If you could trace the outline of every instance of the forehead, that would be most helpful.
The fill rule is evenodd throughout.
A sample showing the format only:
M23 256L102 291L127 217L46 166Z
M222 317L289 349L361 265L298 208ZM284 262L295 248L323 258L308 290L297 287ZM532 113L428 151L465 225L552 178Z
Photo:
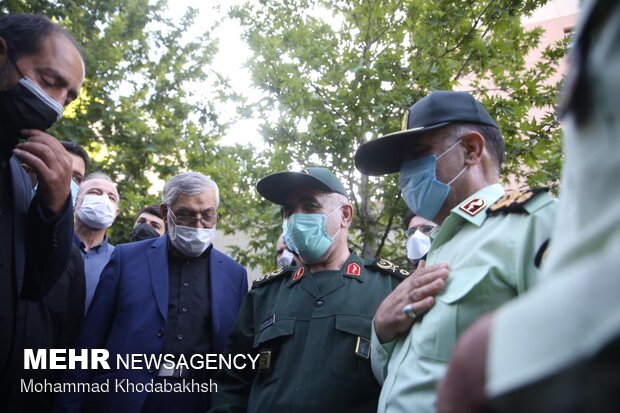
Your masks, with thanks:
M80 172L83 176L85 173L85 164L83 158L75 154L71 153L69 153L71 157L72 161L72 170L75 171Z
M435 225L434 223L430 221L419 216L416 216L411 219L409 223L408 228L416 228L422 225Z
M193 195L189 195L179 194L176 200L172 206L177 209L184 208L192 210L199 211L211 208L212 209L217 208L216 197L214 191L206 191L198 194Z
M79 188L79 193L85 193L92 189L96 189L100 190L104 193L110 194L111 193L118 195L115 185L111 182L105 179L95 178L96 179L91 179L87 181L82 182Z
M70 87L76 90L80 88L84 79L85 71L84 63L79 51L69 38L62 33L58 32L53 32L42 40L41 46L37 52L27 55L22 55L18 61L32 69L43 70L54 70L67 80Z
M156 216L147 212L144 212L140 214L137 219L138 220L142 218L146 220L147 221L155 221L163 223L163 219Z

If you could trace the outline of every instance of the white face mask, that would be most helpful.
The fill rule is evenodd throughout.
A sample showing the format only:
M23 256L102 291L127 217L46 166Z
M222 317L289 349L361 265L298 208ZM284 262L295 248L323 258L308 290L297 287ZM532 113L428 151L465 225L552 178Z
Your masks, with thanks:
M104 229L110 227L116 218L117 205L109 199L108 195L85 195L81 205L77 211L78 218L87 226L94 229Z
M285 248L277 259L277 265L280 267L286 267L292 264L293 262L294 256L292 252Z
M196 228L176 225L168 215L168 225L169 239L177 251L188 257L197 257L203 253L212 243L215 235L216 229L215 228Z
M407 256L411 261L419 260L430 250L431 242L430 237L417 229L412 236L408 239L406 243Z

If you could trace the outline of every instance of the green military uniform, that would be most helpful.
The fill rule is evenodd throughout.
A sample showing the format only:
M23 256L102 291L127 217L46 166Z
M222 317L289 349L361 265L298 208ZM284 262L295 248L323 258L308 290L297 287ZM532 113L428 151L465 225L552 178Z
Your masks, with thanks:
M265 412L375 412L380 388L372 373L369 359L371 324L376 309L383 300L408 273L383 260L366 261L352 253L340 270L311 274L307 267L291 267L277 271L257 280L243 303L227 347L229 353L260 353L259 370L223 370L217 379L218 391L213 394L212 412L232 411Z
M552 243L542 269L546 280L521 299L501 309L494 318L490 337L486 389L499 411L524 412L616 412L620 411L620 248L620 123L620 4L615 0L598 1L583 6L585 11L574 45L572 63L563 100L567 112L564 145L566 155L560 194L561 205Z
M435 387L439 379L443 376L457 338L477 318L527 290L535 282L537 271L535 266L536 256L542 254L555 220L556 201L545 192L534 191L505 193L500 185L496 184L484 188L457 205L443 223L431 232L432 244L427 257L427 265L445 263L449 264L449 277L443 291L436 296L436 302L430 311L416 321L409 332L392 342L381 345L373 330L372 343L372 362L375 375L383 384L378 408L378 412L434 412L436 401Z

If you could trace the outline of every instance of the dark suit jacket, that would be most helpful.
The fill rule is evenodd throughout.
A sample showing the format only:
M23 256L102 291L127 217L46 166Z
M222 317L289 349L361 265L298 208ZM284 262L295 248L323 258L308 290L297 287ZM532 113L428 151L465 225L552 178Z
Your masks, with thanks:
M31 203L31 192L32 186L29 178L15 157L11 157L10 165L13 183L14 207L14 237L15 271L19 295L22 299L36 301L44 297L65 270L71 252L73 236L73 211L69 195L64 211L56 215L52 215L50 211L41 206L36 195Z
M10 237L13 250L12 258L13 264L11 273L4 268L0 268L0 277L10 277L12 288L0 290L1 309L0 320L0 410L7 408L7 400L10 383L14 380L24 348L27 344L30 319L26 305L16 305L19 299L34 301L41 300L59 278L66 266L71 251L73 231L73 216L69 196L65 210L59 214L54 215L40 205L36 196L31 203L31 181L16 158L12 157L7 165L10 169L11 183L10 187L2 185L3 195L12 200L11 210L13 231L0 230L0 237Z
M116 370L116 354L160 354L163 347L166 327L169 295L168 264L168 236L157 238L116 246L108 264L103 271L77 343L78 348L106 348L110 354L110 370L76 370L70 373L70 381L103 383L109 380L111 388L110 393L64 394L59 397L58 411L89 412L139 413L148 393L113 392L115 381L125 379L135 383L147 383L157 375L155 370ZM210 290L212 347L214 353L223 353L228 336L234 325L239 308L247 290L247 271L230 258L216 249L212 249L209 261L210 269ZM177 411L192 411L193 405L179 405Z

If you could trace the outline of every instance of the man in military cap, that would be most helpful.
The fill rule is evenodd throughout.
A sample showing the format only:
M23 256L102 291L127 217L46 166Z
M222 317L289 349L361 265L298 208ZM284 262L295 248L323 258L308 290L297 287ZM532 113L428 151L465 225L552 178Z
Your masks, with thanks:
M408 273L385 260L363 260L348 249L347 234L353 218L353 210L344 187L334 174L325 168L312 167L300 172L283 172L270 175L257 182L257 190L264 198L284 207L284 231L286 242L300 257L302 265L281 268L255 281L243 304L227 347L228 353L255 353L260 355L258 370L223 370L218 379L218 392L214 394L212 412L235 411L262 412L294 411L315 412L375 412L380 388L372 373L369 359L370 349L371 320L378 305Z
M541 271L544 281L523 297L501 308L491 317L485 317L464 333L456 348L440 392L439 406L443 412L486 411L490 406L497 412L620 412L620 302L618 298L620 257L620 188L617 181L620 174L620 115L617 109L620 102L620 86L618 75L620 67L620 3L614 0L599 0L582 3L584 12L573 45L566 85L561 101L563 114L565 162L562 173L560 206L550 248Z
M356 166L363 174L376 175L400 172L400 185L403 198L413 213L439 224L431 233L432 242L426 264L447 263L450 275L442 291L435 296L434 306L421 319L418 309L419 297L404 290L396 291L377 309L372 338L372 363L376 376L383 383L378 412L435 411L435 385L442 375L459 334L482 314L500 305L528 289L536 279L535 259L549 238L555 214L555 201L545 192L531 190L506 194L499 183L501 166L504 155L504 142L498 126L479 102L466 92L435 91L413 105L408 112L407 129L364 144L356 152ZM409 326L402 322L406 314L415 319ZM411 302L404 307L398 296L409 298Z

